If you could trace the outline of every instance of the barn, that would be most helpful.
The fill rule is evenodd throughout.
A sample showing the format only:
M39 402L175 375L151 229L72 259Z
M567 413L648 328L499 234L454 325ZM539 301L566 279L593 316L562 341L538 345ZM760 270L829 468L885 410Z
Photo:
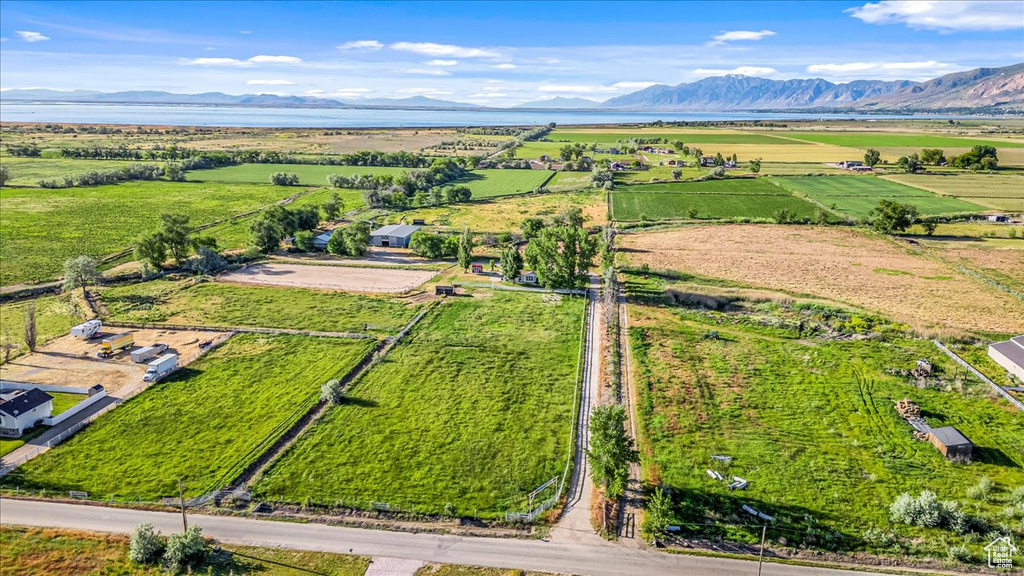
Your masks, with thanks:
M928 440L939 449L947 459L952 460L967 462L971 460L973 446L972 442L953 426L945 426L947 427L933 428L928 433Z
M370 245L378 247L391 247L408 248L412 235L422 228L419 225L397 224L395 225L388 225L371 232L370 241Z
M990 344L988 352L989 356L997 363L1017 378L1024 381L1024 335L1020 335L1006 341Z

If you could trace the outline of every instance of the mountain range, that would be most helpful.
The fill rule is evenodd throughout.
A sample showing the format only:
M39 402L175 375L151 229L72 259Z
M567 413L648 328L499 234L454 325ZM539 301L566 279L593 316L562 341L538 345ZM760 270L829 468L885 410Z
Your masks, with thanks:
M600 103L580 98L558 97L516 105L516 109L656 110L675 111L769 111L788 110L858 112L905 112L982 111L998 113L1024 113L1024 63L998 68L982 68L950 74L924 82L860 80L837 84L820 78L779 80L737 75L718 76L673 86L656 85ZM317 108L493 109L468 103L433 99L428 97L360 99L348 102L313 96L285 96L270 94L227 95L223 93L179 94L155 91L133 91L109 93L79 90L70 92L39 89L3 91L0 99L7 101L188 105Z

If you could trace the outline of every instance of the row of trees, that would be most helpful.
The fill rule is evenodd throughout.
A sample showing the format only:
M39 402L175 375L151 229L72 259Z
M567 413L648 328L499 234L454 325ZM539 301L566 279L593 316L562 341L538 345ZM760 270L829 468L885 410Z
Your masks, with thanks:
M176 266L183 267L203 275L211 275L226 267L226 262L217 251L217 242L215 238L199 234L187 215L175 214L162 214L159 228L152 232L142 234L136 241L134 247L135 258L154 270L159 270L170 256L174 260ZM191 260L187 259L194 251L197 257Z
M38 185L43 188L62 188L107 185L128 181L145 180L157 180L165 174L165 168L155 164L131 164L131 165L109 170L98 171L94 170L70 176L66 176L59 180L38 180Z
M953 167L975 171L994 170L998 167L997 149L993 146L987 145L977 145L961 155L951 157L947 160L942 149L928 148L922 149L920 154L916 153L901 157L897 160L896 164L899 169L908 173L917 173L925 170L924 165L941 165L945 163ZM881 153L874 149L867 149L864 158L864 164L873 167L881 163Z

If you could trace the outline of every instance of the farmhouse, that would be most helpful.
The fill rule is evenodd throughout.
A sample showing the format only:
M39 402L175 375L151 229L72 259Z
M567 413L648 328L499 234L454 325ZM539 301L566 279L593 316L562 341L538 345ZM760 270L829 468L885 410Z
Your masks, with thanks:
M712 156L701 156L699 161L700 167L711 167L715 165L715 158Z
M324 232L314 237L313 242L313 247L318 250L326 250L328 244L331 236L333 232Z
M989 356L997 363L1018 379L1024 381L1024 335L1020 335L1006 341L990 344L988 352Z
M393 247L408 248L411 237L414 233L420 230L421 226L401 224L399 225L388 225L371 232L370 243L372 246L383 247Z
M949 426L930 429L927 436L929 441L938 448L947 459L961 461L970 461L973 444L961 433L955 427Z
M1009 217L1004 214L995 214L987 216L987 220L993 222L999 222L1001 223L1009 221Z
M534 284L538 284L538 277L536 273L532 271L526 271L521 274L517 280L519 283Z
M53 397L37 388L32 388L26 391L20 390L2 394L0 401L0 436L13 437L20 437L25 430L33 426L42 419L50 417L52 410L52 403Z

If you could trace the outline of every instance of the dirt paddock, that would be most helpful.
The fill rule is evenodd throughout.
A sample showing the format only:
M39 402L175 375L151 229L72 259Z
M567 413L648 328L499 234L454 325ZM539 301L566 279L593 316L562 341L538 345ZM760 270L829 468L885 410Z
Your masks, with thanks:
M146 329L133 330L104 327L102 336L88 340L80 340L68 335L49 342L33 353L16 358L0 367L0 378L13 381L73 387L86 387L101 383L111 395L117 396L120 390L132 387L139 383L146 369L146 363L132 363L128 349L107 359L96 358L103 337L126 331L135 333L135 349L157 343L166 343L169 347L166 353L177 353L182 361L199 353L199 343L219 337L221 333L201 331L150 330Z
M290 264L259 264L236 271L222 274L217 278L221 281L254 284L374 293L401 293L410 291L430 280L437 272L400 269L360 268L354 267Z

